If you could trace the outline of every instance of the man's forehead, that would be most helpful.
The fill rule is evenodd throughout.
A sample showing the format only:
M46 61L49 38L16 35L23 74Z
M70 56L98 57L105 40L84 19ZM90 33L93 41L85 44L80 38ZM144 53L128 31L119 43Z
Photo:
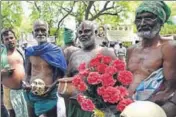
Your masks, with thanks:
M45 24L35 24L34 26L34 30L35 28L44 27L42 28L47 28L47 25Z
M39 28L43 28L47 29L48 27L46 23L42 21L38 21L34 23L33 28L35 29Z
M88 22L85 22L81 23L81 25L79 27L80 30L89 29L93 29L93 27L92 23Z
M8 37L6 36L10 37L14 37L14 34L10 31L7 32L9 33L4 34L3 37Z

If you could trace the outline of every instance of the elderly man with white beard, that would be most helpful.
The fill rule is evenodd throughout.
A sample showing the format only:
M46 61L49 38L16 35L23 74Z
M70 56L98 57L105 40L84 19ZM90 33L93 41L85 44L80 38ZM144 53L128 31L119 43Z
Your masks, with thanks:
M26 99L28 103L28 107L29 115L31 117L57 117L57 101L60 100L57 96L57 88L55 84L59 78L63 77L67 68L66 61L65 59L61 48L51 43L47 43L48 31L48 26L47 22L40 20L38 20L34 22L33 29L33 35L36 40L37 40L38 44L37 46L32 46L25 49L26 63L26 84L30 84L32 89L29 91L27 90L25 94ZM23 81L23 87L27 89L28 85L26 85Z
M127 65L129 70L134 74L134 78L133 82L129 87L129 92L132 97L136 100L149 100L154 102L160 105L165 111L168 117L175 117L176 115L176 77L176 42L172 40L166 39L159 35L161 28L168 19L170 15L170 10L168 6L162 1L146 1L139 6L136 11L135 24L137 28L138 34L142 39L140 42L127 50Z

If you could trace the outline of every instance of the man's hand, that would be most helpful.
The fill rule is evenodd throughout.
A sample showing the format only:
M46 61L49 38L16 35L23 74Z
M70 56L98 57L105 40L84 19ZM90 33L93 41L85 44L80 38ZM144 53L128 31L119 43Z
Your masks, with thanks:
M6 68L4 69L2 69L1 72L1 77L3 78L6 77L4 78L11 76L9 75L13 75L12 74L15 69L13 68L7 68L9 69Z
M167 116L168 117L175 117L176 115L176 110L175 112L176 108L176 105L171 102L167 102L167 103L162 106L162 107L164 110Z
M31 85L24 81L22 81L22 89L29 91L31 90Z

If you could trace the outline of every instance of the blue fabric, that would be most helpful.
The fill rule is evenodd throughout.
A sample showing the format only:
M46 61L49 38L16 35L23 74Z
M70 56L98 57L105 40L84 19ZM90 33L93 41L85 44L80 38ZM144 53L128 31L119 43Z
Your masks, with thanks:
M150 76L141 82L136 89L136 92L133 98L135 99L133 100L148 100L152 95L154 93L157 91L163 82L164 81L163 68L162 68L158 69L159 70L153 72Z
M62 72L64 76L67 68L66 61L62 52L61 48L51 43L44 43L41 45L29 47L25 49L25 54L26 58L30 57L31 56L39 56L54 68L53 71L53 80L57 77L58 73L58 72ZM43 97L35 95L31 92L25 92L25 97L28 102L34 107L35 113L38 116L52 109L56 106L57 102L57 95L56 97L57 92L57 88L56 88L45 97Z
M30 105L31 103L31 105L34 109L36 115L39 116L42 114L46 113L48 111L53 109L57 104L57 88L56 88L53 90L45 97L35 95L31 92L24 92L24 96L26 100Z
M66 61L62 52L61 48L60 48L57 46L51 43L44 43L44 44L36 46L29 47L25 49L25 55L26 57L33 56L39 56L47 62L47 63L56 68L58 68L65 74L67 67Z

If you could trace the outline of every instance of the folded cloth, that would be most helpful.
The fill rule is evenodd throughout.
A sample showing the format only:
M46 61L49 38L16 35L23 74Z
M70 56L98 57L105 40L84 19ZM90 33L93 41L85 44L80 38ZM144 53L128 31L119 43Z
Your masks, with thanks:
M8 111L9 110L13 109L11 102L10 95L10 88L9 88L5 86L3 86L3 94L4 92L3 97L4 104Z
M52 77L57 77L58 70L59 68L60 74L61 72L63 77L65 73L67 68L66 59L65 61L64 55L62 51L62 49L55 45L51 43L44 43L44 44L36 46L32 46L25 49L25 55L26 57L35 56L39 56L49 64L53 67L56 68L54 72L54 76Z
M19 90L10 90L10 97L12 106L15 112L15 117L29 117L28 114L27 105L26 101L24 97L24 93L22 92L25 92L21 89Z
M164 81L163 68L161 68L157 70L152 73L144 80L140 83L136 89L136 91L134 95L133 94L133 99L136 100L140 100L140 101L144 100L148 100L152 95L153 94L158 90L160 86L163 82Z
M34 111L37 116L41 116L40 115L45 113L49 111L50 110L52 110L55 106L56 108L57 100L57 95L56 91L57 93L57 88L54 89L45 96L41 96L35 95L30 91L30 92L25 91L24 94L25 98L29 105L30 104L34 109Z
M74 41L75 37L74 31L70 29L66 28L64 28L64 34L63 32L64 36L64 43L67 44L68 44Z
M57 93L58 100L57 101L57 117L66 117L66 110L64 98L62 97Z

